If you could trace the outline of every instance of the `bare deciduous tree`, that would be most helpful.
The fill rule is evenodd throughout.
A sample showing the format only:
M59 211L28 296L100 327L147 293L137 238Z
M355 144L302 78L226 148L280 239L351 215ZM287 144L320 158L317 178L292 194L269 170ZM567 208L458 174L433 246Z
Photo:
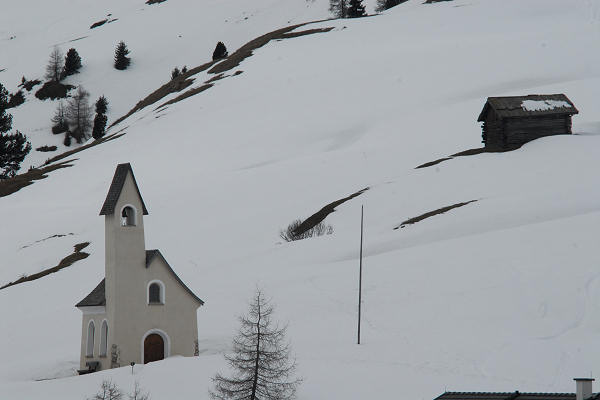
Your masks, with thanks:
M85 139L89 138L89 132L92 126L92 109L89 104L89 93L81 86L79 86L77 92L69 99L66 112L67 118L70 128L71 135L80 143Z
M54 47L51 53L46 67L46 71L45 78L51 81L58 82L60 81L62 72L64 67L63 61L64 59L62 53L58 47Z
M116 384L112 383L112 381L108 380L103 380L101 386L99 390L90 400L121 400L123 396L121 391Z
M294 398L297 387L302 380L293 377L296 364L290 357L289 343L285 342L285 327L281 328L271 321L273 308L258 289L250 305L248 314L240 317L241 327L233 342L233 354L225 357L234 372L231 379L218 374L212 379L215 385L214 390L209 392L212 399L285 400Z
M141 389L138 381L135 381L134 387L134 391L129 395L129 399L132 400L149 400L149 394L142 391L142 389Z
M330 4L329 11L337 18L347 18L348 14L347 12L348 8L348 0L330 0Z

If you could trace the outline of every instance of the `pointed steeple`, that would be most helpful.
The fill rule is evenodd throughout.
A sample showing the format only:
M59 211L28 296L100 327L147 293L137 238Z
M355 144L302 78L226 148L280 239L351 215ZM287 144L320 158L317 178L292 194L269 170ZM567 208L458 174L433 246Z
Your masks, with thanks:
M109 215L114 213L116 205L126 180L128 173L130 173L136 190L142 205L143 215L149 215L141 195L130 163L124 163L118 165L115 171L112 182L99 215Z

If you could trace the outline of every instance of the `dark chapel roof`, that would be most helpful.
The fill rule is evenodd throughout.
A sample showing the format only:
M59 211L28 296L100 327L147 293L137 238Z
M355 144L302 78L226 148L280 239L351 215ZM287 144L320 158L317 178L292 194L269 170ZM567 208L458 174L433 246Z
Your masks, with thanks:
M76 304L76 307L103 306L106 304L105 295L105 279L101 279L103 280L82 300Z
M128 172L130 172L136 189L142 205L143 211L143 215L149 215L142 198L130 163L124 163L118 165L115 171L115 173L104 203L99 215L109 215L114 213L116 204L118 200L125 182Z
M104 279L82 300L76 304L76 307L102 306L106 305L105 290L105 279ZM198 302L202 305L204 305L204 301L199 298L184 284L162 255L159 250L155 249L153 250L146 250L146 260L145 267L149 267L153 259L157 256L161 258L178 283Z
M488 97L485 105L478 118L478 122L484 121L489 110L492 109L499 118L516 117L528 117L545 115L578 114L578 111L570 100L563 94L557 94L541 95L533 94L535 95L519 96L495 97ZM543 102L549 102L546 106L536 109L529 109L524 105L524 101L538 102L538 104L543 105ZM555 105L552 105L553 101Z

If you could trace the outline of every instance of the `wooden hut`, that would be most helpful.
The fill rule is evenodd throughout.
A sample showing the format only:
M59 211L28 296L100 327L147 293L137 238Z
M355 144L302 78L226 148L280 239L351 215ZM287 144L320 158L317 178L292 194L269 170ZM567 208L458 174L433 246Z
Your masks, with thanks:
M572 102L563 94L552 94L550 95L536 95L501 97L489 97L478 118L478 122L483 122L482 131L482 141L485 145L486 151L505 151L515 149L530 141L541 137L562 134L571 134L571 116L578 113Z

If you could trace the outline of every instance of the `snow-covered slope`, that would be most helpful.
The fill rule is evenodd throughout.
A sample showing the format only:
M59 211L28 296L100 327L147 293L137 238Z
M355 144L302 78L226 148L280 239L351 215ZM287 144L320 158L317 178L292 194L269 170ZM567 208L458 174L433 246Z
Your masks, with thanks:
M280 320L289 322L289 335L304 382L298 393L300 399L433 398L446 390L525 391L573 391L571 378L598 371L600 318L599 254L596 242L600 232L600 116L596 98L600 88L600 3L589 0L458 0L431 5L412 0L381 15L357 20L327 21L302 28L333 27L332 31L268 43L235 69L244 73L217 81L213 88L156 112L149 106L110 130L126 128L124 137L78 153L75 166L50 173L49 177L0 200L0 284L54 265L78 243L90 240L89 257L56 274L1 290L0 398L83 399L94 393L101 379L111 378L127 389L137 379L155 398L206 398L212 375L226 367L221 353L228 351L238 320L257 285L273 298ZM11 91L24 73L28 79L39 76L52 45L88 35L74 43L84 61L84 69L71 80L110 100L112 121L166 81L174 65L192 67L207 62L216 41L225 40L230 52L258 35L289 24L327 17L327 2L261 0L249 6L240 1L182 2L170 0L157 6L118 2L85 2L61 21L57 12L14 5L0 19L1 35L17 38L1 42L0 79ZM79 357L80 313L72 306L94 287L104 273L103 220L97 215L118 162L131 162L150 214L145 220L147 248L159 248L182 278L207 303L198 313L201 355L196 358L173 358L131 370L127 368L68 378ZM480 126L475 122L487 96L565 92L581 112L572 122L575 135L539 139L514 152L460 157L417 171L414 166L480 145ZM326 204L368 186L370 190L341 206L325 220L335 228L334 235L282 244L277 232L295 218L305 218ZM14 124L38 145L52 142L48 121L55 104L28 97L28 103L14 110ZM364 315L363 344L355 344L360 205L365 205ZM133 66L123 73L110 68L114 44L123 38L132 50ZM395 230L404 219L470 199L479 201ZM88 25L110 13L119 20L90 31ZM196 76L195 88L213 76L205 71ZM46 159L38 154L26 159L26 166ZM15 18L20 12L32 15L26 22ZM54 234L74 234L33 243Z

